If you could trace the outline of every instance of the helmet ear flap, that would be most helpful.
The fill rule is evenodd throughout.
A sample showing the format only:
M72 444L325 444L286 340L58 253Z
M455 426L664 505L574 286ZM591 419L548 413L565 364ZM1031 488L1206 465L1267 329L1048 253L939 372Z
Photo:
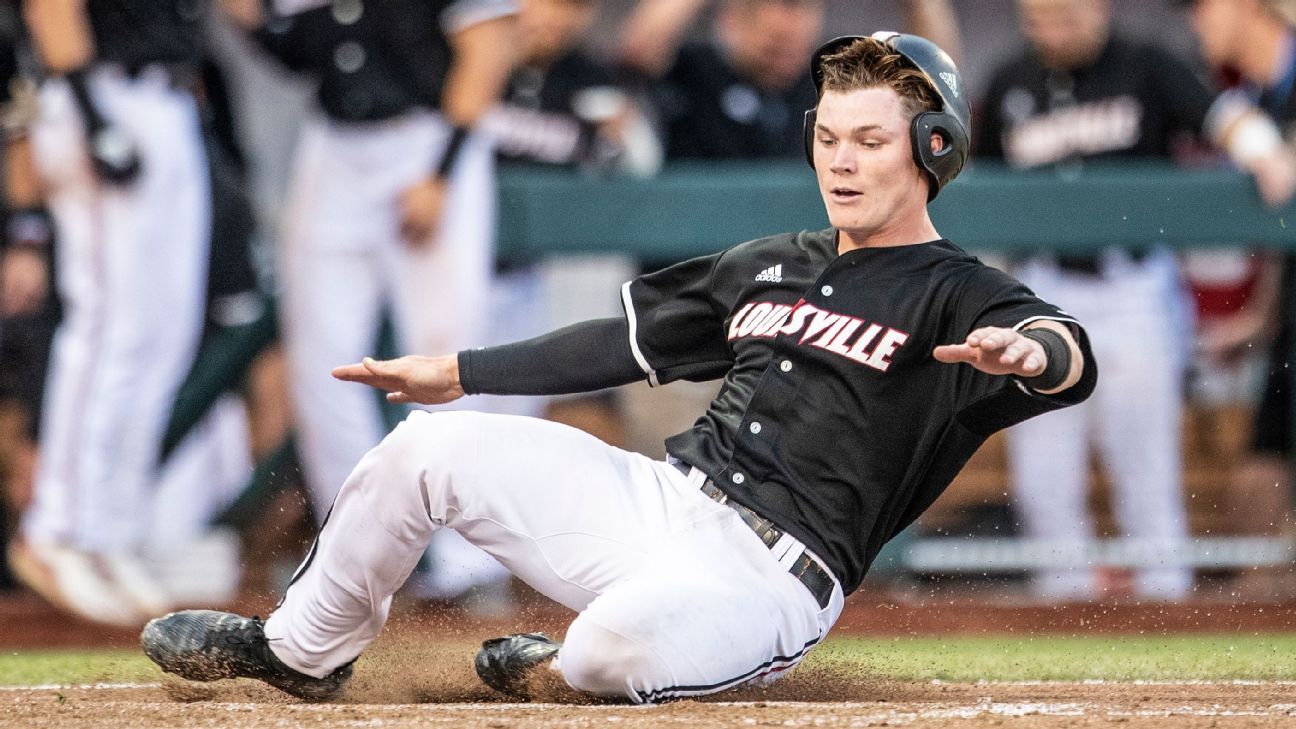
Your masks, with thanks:
M805 111L803 125L803 139L805 158L811 169L815 168L813 153L814 133L817 116L817 109L812 108Z
M967 138L957 117L944 112L924 112L915 116L911 129L911 142L914 159L917 166L927 174L930 183L928 201L933 200L943 186L956 177L966 161L968 151L966 144L960 142ZM940 137L941 148L932 150L932 136Z

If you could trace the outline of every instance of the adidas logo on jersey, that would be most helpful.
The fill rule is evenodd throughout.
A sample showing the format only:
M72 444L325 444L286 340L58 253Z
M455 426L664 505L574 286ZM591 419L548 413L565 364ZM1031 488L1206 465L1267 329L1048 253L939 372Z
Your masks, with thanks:
M756 275L754 280L757 282L766 282L779 283L782 279L782 265L778 264L762 271Z

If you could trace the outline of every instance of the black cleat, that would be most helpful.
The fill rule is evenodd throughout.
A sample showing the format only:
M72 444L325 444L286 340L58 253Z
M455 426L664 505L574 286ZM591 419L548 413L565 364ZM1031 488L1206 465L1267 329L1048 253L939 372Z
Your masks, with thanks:
M493 689L508 696L523 699L531 698L527 680L537 666L550 659L557 653L562 645L539 633L524 633L491 639L484 642L475 659L475 668L480 679Z
M311 701L328 701L339 693L351 676L352 664L348 663L322 679L303 674L287 666L274 655L264 634L263 623L259 618L245 618L236 614L207 610L189 610L173 613L150 621L141 632L140 642L145 654L164 671L188 680L204 682L232 678L250 678L259 680L294 696Z

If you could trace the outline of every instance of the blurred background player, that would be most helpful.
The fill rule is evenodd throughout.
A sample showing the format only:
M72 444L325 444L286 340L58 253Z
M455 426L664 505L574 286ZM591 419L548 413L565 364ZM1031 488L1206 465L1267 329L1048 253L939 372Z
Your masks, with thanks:
M1291 370L1288 366L1294 351L1293 328L1296 324L1296 273L1291 254L1271 257L1254 293L1240 311L1203 332L1202 345L1210 355L1222 360L1236 360L1255 344L1268 344L1269 350L1262 398L1255 414L1249 451L1240 463L1230 490L1230 513L1236 533L1257 536L1284 536L1290 524L1292 427ZM1186 6L1203 55L1214 68L1240 74L1243 83L1237 90L1278 123L1289 146L1296 134L1296 5L1286 0L1185 0L1179 4ZM1286 570L1256 569L1242 573L1232 586L1234 594L1244 599L1274 599L1291 596Z
M1100 596L1099 574L1085 554L1095 534L1086 503L1090 446L1095 447L1114 488L1113 509L1124 534L1140 541L1148 560L1136 572L1132 590L1139 599L1180 600L1192 589L1193 572L1177 562L1175 550L1185 544L1188 532L1182 492L1181 418L1183 377L1189 346L1190 316L1174 256L1164 247L1133 249L1112 246L1090 254L1032 257L1019 272L1024 284L1088 323L1096 357L1104 363L1104 380L1088 403L1066 412L1051 414L1008 431L1007 443L1016 505L1026 537L1047 541L1064 567L1039 571L1032 585L1036 595L1047 600L1088 600ZM1052 167L1064 173L1094 159L1169 158L1177 136L1199 134L1226 148L1238 164L1254 174L1269 202L1285 201L1291 194L1294 174L1274 129L1248 104L1216 99L1189 67L1165 51L1114 32L1108 0L1017 0L1017 10L1029 48L998 67L978 117L977 148L982 159L1001 159L1018 169Z
M280 324L287 355L298 442L316 519L323 520L355 460L380 441L388 429L377 398L331 380L331 367L372 351L384 316L390 317L400 351L467 347L485 344L495 218L493 149L475 127L498 101L514 61L514 3L510 0L276 0L263 8L260 0L225 0L225 10L279 61L318 80L316 103L301 131L276 268L281 286ZM454 582L501 579L507 574L487 556L459 539L449 538L432 545L441 563L459 573Z
M40 436L39 456L32 505L23 518L21 536L9 546L12 566L24 582L59 606L101 622L133 624L168 608L168 597L140 560L149 529L147 501L157 481L158 444L178 388L191 363L202 331L209 222L208 176L195 101L190 91L201 52L200 26L206 3L153 0L33 0L24 4L25 22L45 73L31 134L33 155L59 235L57 284L64 311L55 339Z
M0 480L0 535L6 543L19 515L30 503L40 410L50 344L57 319L57 301L50 294L54 226L42 201L32 156L28 130L34 102L31 78L19 70L19 22L10 12L17 8L0 8L6 32L0 33L0 127L4 140L4 224L0 242ZM6 561L0 568L0 582L8 584L11 578Z

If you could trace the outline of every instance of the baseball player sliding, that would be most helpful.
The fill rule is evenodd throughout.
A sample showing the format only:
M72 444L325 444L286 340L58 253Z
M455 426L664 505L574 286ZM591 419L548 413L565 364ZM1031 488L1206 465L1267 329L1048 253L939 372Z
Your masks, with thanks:
M412 356L340 366L335 377L382 388L393 402L444 403L468 393L519 394L570 393L632 382L725 378L720 394L691 429L669 439L664 462L620 450L572 428L536 419L466 412L415 413L358 463L277 610L265 621L212 611L182 611L151 621L140 638L145 652L164 670L195 681L250 676L305 699L328 699L344 687L356 658L380 632L392 597L437 529L456 529L542 593L578 612L561 645L537 633L487 640L475 661L482 680L506 694L524 697L533 677L555 676L580 695L644 702L707 694L781 675L823 639L881 547L933 502L987 435L1026 418L1081 401L1092 391L1097 376L1083 331L1071 317L940 237L927 214L927 203L958 174L967 156L970 113L958 71L945 52L918 36L882 33L834 40L817 51L811 64L820 102L806 117L806 147L833 227L757 240L634 279L623 287L624 316L578 324L526 342L438 357Z

